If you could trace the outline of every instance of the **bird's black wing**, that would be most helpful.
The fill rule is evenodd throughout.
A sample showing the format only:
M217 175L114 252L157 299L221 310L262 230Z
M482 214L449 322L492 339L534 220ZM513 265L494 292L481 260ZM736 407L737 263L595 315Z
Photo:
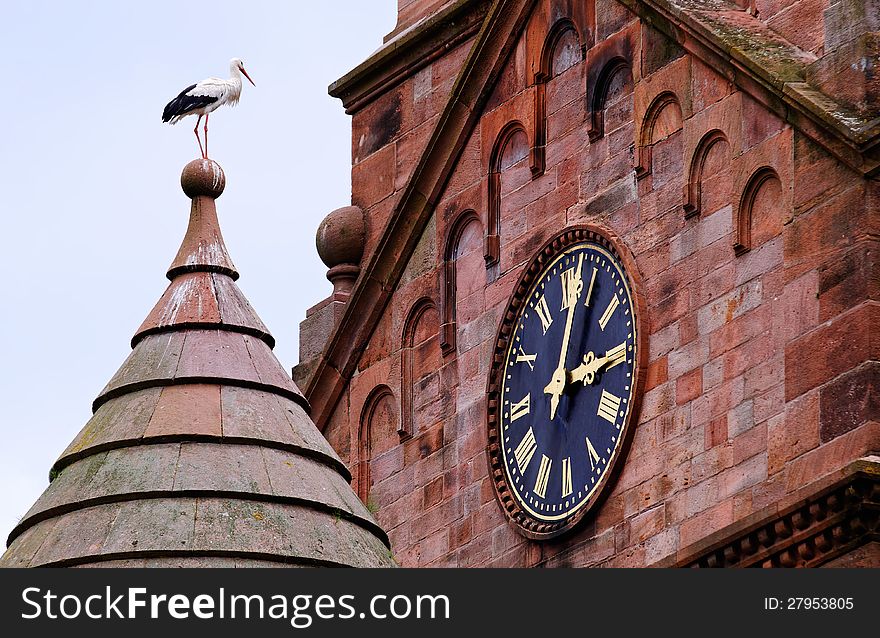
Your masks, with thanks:
M187 94L198 85L194 84L185 89L165 106L162 117L162 122L169 122L173 117L184 115L194 110L216 102L218 98L214 96L197 96Z

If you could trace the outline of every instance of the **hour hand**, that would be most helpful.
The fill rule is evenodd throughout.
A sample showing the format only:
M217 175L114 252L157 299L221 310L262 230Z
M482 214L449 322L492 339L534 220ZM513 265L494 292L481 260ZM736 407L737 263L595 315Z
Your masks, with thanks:
M552 420L555 416L559 401L565 387L566 377L566 372L564 368L560 367L555 370L553 376L550 381L544 389L545 393L550 395L550 419Z
M594 382L596 372L606 363L608 359L607 355L602 357L597 358L591 350L583 359L582 363L571 371L571 379L573 383L580 382L588 386Z
M571 380L573 383L578 381L588 385L594 382L596 373L603 368L609 369L625 361L627 352L626 347L626 342L624 342L606 352L604 356L596 357L592 351L588 352L583 358L583 362L577 367L571 371Z

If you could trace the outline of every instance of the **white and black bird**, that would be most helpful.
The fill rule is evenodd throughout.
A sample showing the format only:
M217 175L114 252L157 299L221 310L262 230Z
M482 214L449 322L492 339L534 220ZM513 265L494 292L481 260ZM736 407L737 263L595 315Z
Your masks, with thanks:
M200 149L202 158L208 159L208 120L210 113L226 103L233 107L239 101L242 89L242 73L255 87L255 84L245 70L242 60L234 57L230 62L230 79L224 79L211 77L190 86L185 89L165 106L161 121L175 124L188 115L199 114L194 130ZM198 131L199 124L203 116L205 117L204 131L205 141L203 148Z

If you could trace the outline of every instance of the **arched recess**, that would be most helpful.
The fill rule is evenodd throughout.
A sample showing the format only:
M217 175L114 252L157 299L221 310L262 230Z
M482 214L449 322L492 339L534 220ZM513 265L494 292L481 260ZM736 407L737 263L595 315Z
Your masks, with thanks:
M548 33L542 49L539 70L535 73L534 82L536 87L535 96L535 144L532 150L532 160L533 174L537 176L543 173L545 168L545 158L547 119L546 87L549 80L581 61L584 55L580 35L573 21L568 18L562 18L555 23Z
M542 50L541 69L546 77L545 81L557 76L582 61L584 56L584 52L582 44L583 40L574 22L568 18L560 18L550 30Z
M479 217L474 210L466 210L459 214L449 229L444 246L443 283L442 282L440 344L443 355L448 355L455 351L457 323L456 317L458 280L457 275L458 258L462 255L462 239L466 231L473 225L482 229Z
M439 395L439 385L431 383L430 376L439 374L439 326L437 309L433 299L424 297L415 302L409 312L403 329L401 355L401 417L398 432L401 442L410 438L416 433L416 411L431 403ZM420 390L415 392L418 385Z
M771 166L763 166L752 173L743 191L737 213L734 249L738 256L752 249L753 243L761 243L782 230L782 216L778 210L783 199L781 195L782 186L777 172ZM753 233L753 227L757 227L758 233Z
M587 94L589 102L588 133L590 141L594 142L604 136L605 130L605 110L609 102L609 96L613 99L616 94L632 93L632 71L630 62L622 56L615 56L606 62L592 87L588 87Z
M501 210L502 172L522 159L523 150L528 157L529 149L529 143L525 128L520 121L514 120L505 125L498 134L490 156L488 183L488 208L484 255L487 267L498 263L500 256L500 232ZM513 153L508 153L508 146L512 147Z
M730 159L730 147L727 136L720 130L714 129L704 135L698 143L691 161L687 181L684 188L684 202L683 206L686 219L699 216L702 210L703 180L725 168Z
M357 469L356 475L357 487L357 495L367 505L372 484L371 464L374 457L380 455L392 447L392 436L398 428L393 391L386 385L382 384L373 389L364 404L362 409L359 423Z
M647 109L638 138L636 174L639 179L643 178L652 173L652 153L654 145L664 140L676 132L681 130L683 122L680 102L675 94L670 91L664 91L655 97Z

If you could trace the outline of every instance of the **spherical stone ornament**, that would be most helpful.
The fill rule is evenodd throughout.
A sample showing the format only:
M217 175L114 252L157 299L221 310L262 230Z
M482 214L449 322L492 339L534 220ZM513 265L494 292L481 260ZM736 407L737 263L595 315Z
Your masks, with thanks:
M349 264L358 265L363 255L366 236L366 231L363 211L358 206L347 206L335 210L328 214L318 227L316 238L317 250L321 259L328 268L332 268L341 264Z
M218 163L209 159L196 159L187 164L182 171L181 180L181 185L186 195L191 198L204 196L216 199L224 192L226 179L224 172Z

